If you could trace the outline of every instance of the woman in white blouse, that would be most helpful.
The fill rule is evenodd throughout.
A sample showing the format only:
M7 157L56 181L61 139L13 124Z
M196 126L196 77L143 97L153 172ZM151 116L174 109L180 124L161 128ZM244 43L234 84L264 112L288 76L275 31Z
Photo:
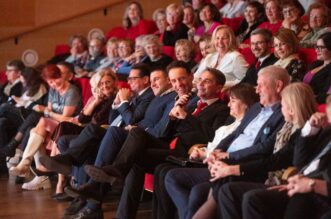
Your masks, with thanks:
M198 70L194 73L194 78L199 78L201 73L208 67L211 68L215 68L219 70L224 74L226 78L226 82L225 87L230 87L240 82L244 77L249 65L244 58L242 54L237 51L238 45L236 38L232 29L228 26L224 25L219 25L214 31L212 35L212 42L216 50L216 52L209 54L200 64Z
M241 83L229 88L228 93L230 100L228 104L230 108L230 116L234 117L235 121L229 125L222 126L216 130L215 135L213 141L208 143L207 147L196 147L200 145L192 146L193 149L190 155L190 159L201 160L206 158L217 146L221 141L235 130L240 124L242 119L249 108L251 106L258 101L258 97L253 86L245 83Z

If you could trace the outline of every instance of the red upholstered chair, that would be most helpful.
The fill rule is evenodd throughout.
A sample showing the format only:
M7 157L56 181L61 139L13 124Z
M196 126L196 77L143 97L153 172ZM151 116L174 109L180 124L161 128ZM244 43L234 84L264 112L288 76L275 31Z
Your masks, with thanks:
M306 64L310 64L311 63L317 59L317 55L315 51L315 49L311 48L300 48L299 51L299 55L300 57Z
M245 17L237 17L235 18L222 18L221 23L225 24L226 25L227 25L232 28L233 31L237 31L238 30L240 25L244 18Z
M153 192L153 174L147 174L149 173L145 174L144 188L146 191Z
M239 52L244 56L246 61L247 61L249 65L251 65L255 62L256 58L252 52L249 46L248 48L240 49Z
M3 85L7 83L7 81L6 70L1 70L0 73L0 85Z
M54 52L55 57L56 56L70 53L70 46L66 44L60 44L56 45Z
M126 32L124 28L122 27L115 27L113 28L109 31L106 33L105 37L107 40L113 37L120 38L125 38L127 33Z
M174 47L170 46L163 46L162 49L163 54L170 56L173 60L176 60L175 52Z
M90 80L89 78L75 78L74 80L77 85L81 88L81 91L83 103L84 106L86 104L88 100L92 95L91 89Z

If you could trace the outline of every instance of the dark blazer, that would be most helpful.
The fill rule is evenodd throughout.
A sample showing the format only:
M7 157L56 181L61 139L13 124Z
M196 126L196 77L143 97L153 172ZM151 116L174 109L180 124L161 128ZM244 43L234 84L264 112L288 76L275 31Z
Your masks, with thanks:
M320 103L325 103L326 97L327 97L327 93L330 87L331 83L331 63L330 63L315 73L310 83L309 83L313 90L316 97L317 102ZM319 62L314 62L311 67L311 69L315 68L323 64L323 62L317 61Z
M144 118L145 112L148 106L154 97L155 97L153 92L151 88L149 87L145 92L138 96L133 98L132 99L130 103L128 102L123 103L117 110L111 110L109 116L109 124L111 124L116 117L120 114L121 115L123 119L124 125L136 124L137 123Z
M331 140L331 126L321 130L315 135L304 137L299 138L297 145L294 152L295 154L294 161L294 165L297 166L301 165L303 160L304 165L306 165L320 153L323 149Z
M294 158L294 152L296 144L297 144L301 134L301 129L297 129L291 136L287 144L281 149L274 154L271 155L266 158L263 158L255 160L256 159L246 162L240 162L240 171L241 175L248 175L253 176L255 175L260 176L267 173L269 171L274 171L284 169L290 166L294 166L293 162ZM303 166L302 161L299 167L300 168Z
M186 25L180 22L180 23L177 24L175 30L169 31L168 30L164 32L163 39L163 45L166 46L175 46L176 41L180 39L187 39L188 37L187 33L189 29Z
M254 155L254 156L259 155L264 156L272 153L275 142L276 135L278 131L282 126L284 122L283 116L281 112L281 106L278 102L274 107L274 112L261 128L256 137L252 145L244 149L230 153L230 160L235 160L237 161L244 158ZM216 149L221 149L222 151L226 151L234 140L241 134L242 134L245 129L248 125L260 112L262 108L260 104L256 102L249 110L244 117L241 123L235 131L220 142Z
M178 137L179 135L179 139L177 142L176 148L179 147L179 143L187 151L192 145L200 143L206 143L212 140L214 136L215 132L219 127L224 125L229 116L229 109L226 103L221 100L219 100L208 106L199 113L198 116L193 116L192 114L188 114L186 118L178 123L176 129Z
M245 76L240 83L247 83L251 84L255 86L257 85L257 78L259 70L263 68L273 64L278 60L274 55L272 52L267 58L263 61L258 69L256 67L257 60L251 65L247 71Z
M164 128L167 124L169 121L169 113L173 106L175 102L175 98L177 95L177 93L173 91L161 96L157 96L152 100L147 109L145 114L144 119L137 123L138 126L143 128L150 134L158 138L163 137L164 133Z
M9 97L14 96L12 95L20 97L22 94L23 90L23 86L21 82L19 82L16 84L10 89L9 96L8 96L4 93L4 89L7 84L4 85L1 90L0 103L4 103L8 101ZM9 100L9 103L14 104L15 104L15 101L13 100Z

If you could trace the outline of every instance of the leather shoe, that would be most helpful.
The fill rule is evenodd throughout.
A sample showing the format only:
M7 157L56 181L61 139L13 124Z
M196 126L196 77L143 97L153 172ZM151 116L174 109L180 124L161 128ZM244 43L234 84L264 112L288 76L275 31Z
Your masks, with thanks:
M80 197L81 196L90 201L97 204L101 202L103 197L103 195L101 192L101 185L97 183L92 183L87 183L81 186L80 186L76 189L72 187L65 187L64 192L65 190L65 193L74 198Z
M86 204L87 203L86 200L81 197L77 198L75 198L65 210L65 215L74 215L78 213Z
M102 219L104 218L103 215L102 209L94 210L91 209L87 207L84 208L75 215L74 215L70 218L75 219Z
M70 175L72 171L72 165L73 165L72 161L68 156L60 154L52 157L46 156L41 156L40 159L39 158L41 164L45 166L48 170L53 171L57 173L60 173L64 175Z
M56 193L52 195L51 198L57 201L61 202L72 201L73 199L72 197L65 193Z
M117 169L110 165L103 167L102 168L91 165L85 165L84 168L85 172L91 177L91 179L97 182L109 183L112 184L115 182L116 178L120 178L122 179L124 178Z

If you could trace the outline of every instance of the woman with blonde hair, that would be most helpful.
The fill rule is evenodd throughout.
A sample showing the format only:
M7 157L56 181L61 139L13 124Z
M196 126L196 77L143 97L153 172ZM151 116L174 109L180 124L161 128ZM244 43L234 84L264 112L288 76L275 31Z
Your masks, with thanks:
M194 78L199 78L201 73L208 67L211 68L215 68L221 71L225 75L226 79L226 87L232 86L238 83L243 79L248 68L248 64L241 53L238 52L238 44L234 33L232 29L228 26L224 25L219 25L214 31L212 35L212 42L216 50L216 52L209 54L200 64L198 70L194 73Z
M108 123L108 115L110 111L112 103L115 98L117 91L116 83L117 79L115 73L110 69L103 69L92 76L90 80L91 88L93 94L77 117L70 117L64 118L62 122L57 126L53 133L52 138L52 150L50 156L54 156L66 150L66 148L58 148L57 143L61 136L66 135L71 135L72 139L76 137L83 129L86 124L90 123L101 126ZM64 193L63 190L66 184L65 177L59 173L58 181L55 193L52 197L53 198L60 201L65 199L67 197ZM32 168L35 175L39 176L51 174L45 169L41 166L36 166L36 168Z
M302 81L305 71L306 67L304 63L300 58L298 53L299 47L299 42L296 36L292 30L288 29L282 28L274 35L274 50L275 56L279 58L279 60L273 64L276 66L279 66L287 70L291 77L291 81Z
M211 177L210 181L213 183L208 199L205 203L196 213L193 218L213 218L216 216L217 204L217 200L222 199L219 195L219 190L223 184L230 181L234 181L231 177L237 177L235 181L253 181L261 182L265 181L265 185L261 184L261 187L278 185L282 182L281 177L287 167L293 166L294 162L294 156L296 144L301 136L301 130L310 116L316 112L316 103L312 89L304 83L299 82L297 83L293 83L285 87L281 94L282 100L282 112L285 122L282 128L278 131L272 154L267 157L242 161L235 164L227 164L226 161L217 160L212 163L209 163L209 169ZM237 214L241 213L239 210ZM223 208L219 211L222 212Z
M166 7L166 18L168 25L165 32L164 33L163 38L163 42L162 40L164 46L174 46L177 40L180 39L187 39L188 37L188 27L184 24L182 23L183 15L183 9L181 5L174 3L171 4Z

